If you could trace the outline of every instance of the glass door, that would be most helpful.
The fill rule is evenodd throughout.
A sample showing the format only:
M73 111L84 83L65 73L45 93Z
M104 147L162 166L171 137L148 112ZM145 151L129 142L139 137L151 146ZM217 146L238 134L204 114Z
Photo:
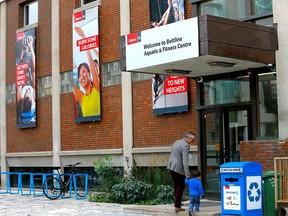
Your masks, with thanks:
M244 110L229 110L225 113L227 116L227 123L225 129L227 131L227 135L225 138L225 147L223 147L225 152L225 162L232 161L236 162L241 160L240 159L240 142L243 141L247 141L248 139L248 112L245 108Z
M220 108L202 111L203 132L202 149L204 153L203 158L203 164L202 169L205 188L206 193L215 194L220 196L220 174L219 170L221 165L224 163L234 161L240 161L240 142L248 140L249 135L248 132L248 113L249 109L246 107L241 108L237 107L233 108Z
M219 166L223 163L223 159L221 151L222 139L222 132L221 134L222 129L221 122L222 122L220 110L211 110L213 111L204 112L203 115L204 131L203 136L203 144L205 155L204 166L202 167L204 175L205 189L206 193L209 192L216 193L220 192L220 185Z

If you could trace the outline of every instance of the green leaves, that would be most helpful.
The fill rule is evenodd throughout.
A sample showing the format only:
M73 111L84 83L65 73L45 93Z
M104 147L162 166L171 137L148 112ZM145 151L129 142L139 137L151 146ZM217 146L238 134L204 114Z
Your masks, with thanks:
M110 198L114 201L118 203L135 203L139 202L144 201L150 198L151 193L152 185L136 180L134 176L131 176L123 178L122 182L113 186L110 192Z
M97 173L98 177L99 190L109 192L113 185L114 185L120 182L123 177L123 168L117 167L115 165L112 160L112 157L109 155L105 155L104 158L100 157L99 157L97 161L93 163L94 167L94 171Z

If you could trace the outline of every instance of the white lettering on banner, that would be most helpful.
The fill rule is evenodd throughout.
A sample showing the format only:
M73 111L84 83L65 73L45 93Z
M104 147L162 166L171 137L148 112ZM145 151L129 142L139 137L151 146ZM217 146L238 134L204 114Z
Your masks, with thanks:
M80 49L80 51L83 51L95 48L97 48L97 43L95 42L91 43L89 43L81 46Z
M181 92L186 92L185 86L180 86L176 87L172 87L166 88L166 94L169 94Z
M128 43L130 43L128 44L136 42L137 39L135 38L131 38L133 39L128 39Z
M164 93L165 95L170 94L175 94L185 92L187 92L187 79L186 77L178 76L171 76L167 78L169 79L167 80L165 80L165 85L164 83L165 88L164 89Z

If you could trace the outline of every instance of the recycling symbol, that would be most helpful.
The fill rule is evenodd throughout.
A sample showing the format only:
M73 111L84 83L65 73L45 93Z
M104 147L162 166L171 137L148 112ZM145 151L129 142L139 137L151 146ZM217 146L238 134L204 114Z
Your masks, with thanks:
M251 202L257 202L259 201L261 197L260 198L261 194L261 191L257 182L252 182L249 187L248 192L248 198L250 201Z

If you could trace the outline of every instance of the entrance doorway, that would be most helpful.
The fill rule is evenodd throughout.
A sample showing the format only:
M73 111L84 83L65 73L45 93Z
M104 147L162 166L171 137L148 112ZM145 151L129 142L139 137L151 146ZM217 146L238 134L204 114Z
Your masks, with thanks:
M249 119L250 111L249 107L221 107L202 111L203 134L202 153L204 154L202 158L202 167L203 179L205 187L205 193L210 196L214 195L220 198L220 165L227 162L235 162L240 161L240 142L249 140L250 137L249 132L250 125L248 119Z

